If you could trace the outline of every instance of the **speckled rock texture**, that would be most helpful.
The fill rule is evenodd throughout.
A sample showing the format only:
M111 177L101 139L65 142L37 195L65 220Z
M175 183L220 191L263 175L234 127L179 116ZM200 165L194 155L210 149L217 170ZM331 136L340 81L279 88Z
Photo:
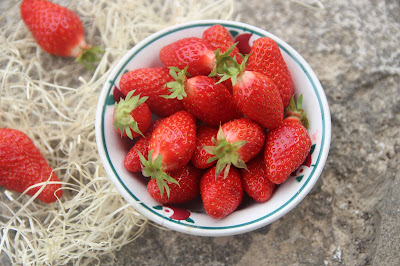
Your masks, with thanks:
M149 225L142 236L116 253L115 259L105 258L101 265L400 265L400 86L400 0L361 1L349 0L319 1L324 5L323 9L308 8L294 1L266 0L237 1L235 20L251 24L264 29L283 39L301 54L311 66L320 80L330 105L333 127L330 153L324 170L316 185L305 199L293 210L277 221L256 231L236 236L215 238L190 236ZM316 1L302 1L312 3Z
M141 239L123 248L117 255L116 261L122 265L135 264L158 265L400 265L400 125L400 2L391 0L383 1L368 1L346 0L322 1L323 9L308 8L293 1L272 0L266 1L251 0L237 2L237 20L263 28L284 40L299 52L309 63L319 78L327 96L331 111L333 128L330 154L320 179L310 193L295 209L279 220L270 225L256 231L238 236L215 238L194 237L150 227ZM310 4L316 1L302 1Z
M117 262L122 264L201 265L400 265L400 259L400 170L400 85L400 1L321 1L325 9L312 9L291 1L270 0L266 1L250 0L237 2L237 20L260 27L278 36L297 50L309 63L319 78L327 96L331 111L333 128L330 154L325 168L318 182L312 191L295 209L279 220L268 226L253 232L237 236L216 238L194 237L154 228L147 231L142 238L121 250L117 255Z

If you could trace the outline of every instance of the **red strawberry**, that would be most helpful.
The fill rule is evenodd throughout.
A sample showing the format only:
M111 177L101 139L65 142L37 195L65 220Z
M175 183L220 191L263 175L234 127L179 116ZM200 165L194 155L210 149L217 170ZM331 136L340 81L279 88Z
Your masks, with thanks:
M68 57L75 57L86 66L90 68L90 64L97 61L96 54L101 52L101 48L88 46L84 38L84 29L81 21L77 14L67 8L45 0L23 0L21 6L21 17L31 32L37 43L47 52L54 55Z
M208 170L201 178L200 183L200 191L203 205L207 214L213 218L220 219L225 217L237 209L241 202L243 197L243 189L239 172L235 167L231 167L228 174L224 177L220 175L216 177L216 165Z
M143 136L143 132L147 131L151 123L151 113L149 108L145 102L148 97L133 96L134 91L130 91L124 100L121 97L120 102L116 103L113 115L114 126L117 132L121 134L121 136L126 136L132 139L137 137L141 135Z
M160 51L159 56L162 63L167 67L176 67L182 70L188 65L188 71L192 76L203 75L208 75L215 67L215 56L214 51L210 49L207 45L202 39L195 37L190 37L188 38L184 38L176 41L163 47Z
M308 121L304 112L301 108L302 102L302 96L300 96L296 107L293 96L291 99L287 113L288 118L285 118L280 126L268 132L266 142L264 154L264 158L266 166L267 176L270 181L276 184L283 183L290 175L294 171L303 163L309 153L311 146L311 140L307 131ZM306 125L305 127L302 122Z
M179 184L174 183L166 181L166 183L169 188L169 197L163 197L160 192L163 188L163 185L157 184L157 179L151 179L147 185L147 189L150 195L157 201L163 204L175 204L184 203L192 200L199 196L200 192L199 185L202 171L190 164L188 164L180 169L168 173L172 178L176 180Z
M196 121L193 115L186 111L180 111L167 118L165 118L152 134L149 146L149 150L154 150L151 160L155 160L160 155L162 159L162 169L166 171L172 171L181 168L189 162L195 148L196 132Z
M46 182L50 177L50 182L59 182L57 175L52 170L39 150L25 133L17 130L6 128L0 128L0 185L7 189L22 193L31 186L42 182ZM61 188L61 184L47 184L45 188L38 194L38 199L46 203L54 202L55 201L62 196L63 192ZM26 191L26 194L32 196L40 190L43 187L41 185Z
M194 151L196 143L196 119L192 114L186 111L180 111L164 119L154 131L150 139L149 148L148 160L145 159L144 156L139 153L140 159L143 166L142 172L144 176L150 177L158 180L157 182L163 185L167 192L168 195L169 191L168 186L165 181L176 183L178 182L166 173L169 172L180 169L187 164L190 160ZM161 195L163 195L163 190L162 188Z
M265 132L258 124L248 118L243 117L235 120L230 121L222 125L217 135L217 139L213 141L214 146L208 146L204 147L208 153L215 155L207 161L210 162L217 160L216 175L219 175L221 171L225 168L225 175L228 172L231 164L238 168L246 168L246 162L250 160L260 152L264 144L265 138Z
M191 160L192 162L197 168L204 169L211 167L215 162L206 162L214 155L212 155L206 151L203 147L205 146L209 146L213 145L212 138L216 139L217 137L218 129L219 128L206 125L202 125L197 128L196 137L197 135L196 143L196 147L192 156Z
M257 202L266 202L270 198L275 187L275 184L273 183L267 178L266 173L265 165L263 156L260 154L248 162L247 166L247 170L243 169L239 169L242 177L242 184L245 192Z
M233 39L228 30L223 26L218 24L210 27L206 30L203 33L202 38L206 43L206 44L214 50L220 49L220 53L225 53L234 43ZM239 54L239 50L236 46L231 53L230 56L235 57L240 64L242 59L242 58Z
M252 159L262 148L264 144L265 138L265 133L263 129L256 123L250 119L246 118L241 118L226 123L222 125L222 130L226 140L229 143L234 143L240 141L246 141L242 147L237 150L237 152L242 160L246 162Z
M149 128L144 134L144 136L140 136L132 147L129 151L125 157L124 161L124 165L127 170L134 172L141 172L142 168L139 155L138 154L138 150L147 160L148 158L148 148L150 141L151 136L153 132L156 128L163 120L163 118L155 120L152 124L151 124Z
M174 80L169 73L169 69L164 67L160 67L158 68L142 68L133 70L123 74L119 82L119 86L123 94L127 95L130 91L135 90L135 95L148 96L148 100L146 102L149 106L152 112L161 117L166 117L171 115L176 112L184 110L182 102L176 99L167 99L161 96L170 94L165 84Z
M284 107L288 105L291 98L294 92L294 86L292 78L290 73L284 60L278 45L275 41L267 37L263 37L256 40L253 44L251 50L251 54L249 58L247 66L247 70L252 71L256 71L265 75L269 77L275 84L277 86L281 96Z
M284 109L283 104L278 90L274 83L266 76L257 72L249 71L245 71L238 76L236 84L233 87L233 96L237 105L246 116L254 120L267 129L271 129L276 127L283 121Z
M230 58L230 54L235 47L235 45L231 46L229 50L221 54L219 50L215 51L206 44L201 38L193 37L180 39L163 47L159 53L159 57L162 63L167 67L175 67L181 70L185 69L187 66L187 72L192 76L202 75L206 76L212 73L212 76L215 76L217 72L221 74L221 69L225 63L226 59Z
M198 76L187 79L186 76L186 69L180 71L176 68L171 68L171 75L177 80L166 85L171 88L172 93L169 97L175 97L182 100L184 107L193 114L200 120L210 125L216 126L236 118L243 117L241 112L234 102L232 95L224 85L217 83L215 79L205 76ZM179 71L177 75L175 71Z

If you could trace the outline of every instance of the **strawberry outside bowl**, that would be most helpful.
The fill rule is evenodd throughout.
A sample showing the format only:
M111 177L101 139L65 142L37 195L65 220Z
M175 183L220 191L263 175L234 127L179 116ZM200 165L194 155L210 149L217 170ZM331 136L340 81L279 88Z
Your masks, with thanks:
M286 43L277 37L263 29L239 22L216 20L203 20L172 26L150 36L133 47L117 64L109 76L101 92L96 112L96 119L95 128L97 145L101 160L109 177L123 197L139 212L150 220L164 227L183 233L202 236L224 236L240 234L254 230L270 224L286 214L300 203L311 190L321 174L329 152L331 133L331 121L328 103L322 87L314 72L302 56ZM236 211L222 219L214 219L206 214L199 199L187 204L176 206L160 204L149 195L146 188L146 180L141 174L129 172L124 166L124 158L133 143L128 140L123 140L114 128L112 119L114 107L114 86L118 86L120 77L128 71L145 67L156 67L163 66L157 55L162 47L179 39L187 37L201 37L204 30L215 24L220 24L227 28L233 37L241 36L245 39L250 36L248 42L250 46L259 37L269 37L276 41L281 50L295 85L295 95L303 95L303 107L308 115L310 126L308 131L312 141L311 151L304 163L296 170L288 180L276 188L271 198L266 203L257 203L251 200L245 199Z

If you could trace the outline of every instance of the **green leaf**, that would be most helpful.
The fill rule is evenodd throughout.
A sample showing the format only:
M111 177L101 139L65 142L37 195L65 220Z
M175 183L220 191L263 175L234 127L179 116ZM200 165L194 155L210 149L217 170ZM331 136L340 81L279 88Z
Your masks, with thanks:
M121 99L120 102L115 104L114 119L114 127L120 130L122 137L124 131L130 139L133 139L133 136L131 132L131 128L135 132L143 136L143 133L140 131L137 123L131 115L131 112L136 109L139 105L143 104L148 98L147 96L141 97L140 98L140 94L134 96L135 90L131 90L127 95L125 99Z
M294 95L290 98L289 104L286 110L286 117L295 117L299 119L299 120L304 126L308 131L309 127L309 121L306 113L302 107L303 101L303 97L301 94L299 97L296 103L295 100Z
M176 71L172 69L172 66L169 71L169 73L176 81L178 78Z
M94 47L90 47L86 49L83 50L81 54L77 57L75 61L80 63L82 64L88 69L93 71L94 70L94 66L100 61L101 57L98 57L104 53L104 51L101 47L95 46Z
M143 166L142 170L142 174L147 177L149 177L156 180L157 185L160 192L162 198L165 190L169 199L170 195L170 189L166 181L172 183L176 184L180 186L179 182L175 179L166 173L162 169L162 158L160 154L156 157L154 161L152 160L153 156L154 150L150 150L148 156L148 160L139 152L141 151L136 150L139 156L140 161Z
M217 178L222 171L224 171L224 178L226 177L229 171L230 166L232 163L235 167L247 169L246 165L237 152L241 147L247 143L247 141L243 140L231 143L227 141L221 126L220 127L217 134L217 139L213 141L214 146L202 146L206 151L213 156L207 160L207 164L212 162L217 161L216 166L215 178Z
M180 100L181 100L185 97L187 97L187 94L185 90L185 84L187 77L188 71L187 73L188 66L187 66L182 70L181 70L175 67L169 67L170 69L169 73L174 79L175 80L167 83L166 84L166 85L171 93L172 94L166 95L161 95L161 97L168 99L172 99L176 98Z

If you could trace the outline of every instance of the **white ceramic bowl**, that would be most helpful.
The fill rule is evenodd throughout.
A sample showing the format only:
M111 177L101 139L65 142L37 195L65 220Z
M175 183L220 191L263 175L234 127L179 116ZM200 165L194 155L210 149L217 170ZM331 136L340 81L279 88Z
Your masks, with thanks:
M202 20L170 27L154 34L140 42L125 55L112 71L101 92L96 113L96 139L101 160L109 177L124 198L138 211L151 220L165 227L184 233L203 236L222 236L233 235L247 232L257 229L273 222L292 210L310 191L320 176L327 158L331 139L331 124L330 113L326 97L319 81L311 68L303 58L291 47L279 38L264 30L247 24L232 21L210 20ZM114 103L112 95L114 84L118 84L121 76L126 72L137 68L162 66L158 56L159 50L166 45L181 38L193 36L201 37L204 30L215 24L220 24L224 26L234 35L245 33L251 33L250 44L259 37L266 36L275 40L279 46L293 78L297 95L303 94L303 107L307 113L310 123L309 134L312 140L312 147L311 164L301 166L292 177L278 187L269 201L264 203L246 202L240 208L222 220L217 220L210 217L203 211L200 202L182 207L162 206L150 197L146 189L146 183L142 177L126 170L123 165L124 158L131 144L123 141L113 128L112 117Z

